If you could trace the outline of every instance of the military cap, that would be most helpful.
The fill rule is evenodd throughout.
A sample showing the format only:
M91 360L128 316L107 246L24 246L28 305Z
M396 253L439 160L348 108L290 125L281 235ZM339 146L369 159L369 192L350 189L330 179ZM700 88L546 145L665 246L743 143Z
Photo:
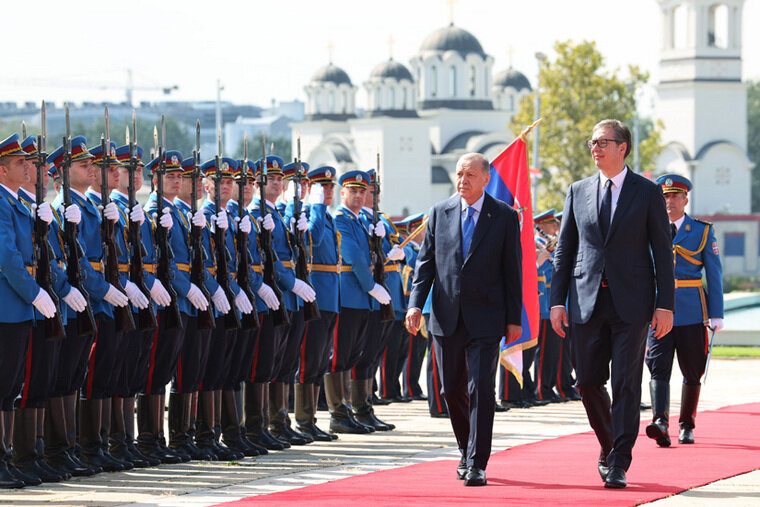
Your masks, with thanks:
M3 141L0 141L0 157L5 156L26 156L27 152L23 150L20 142L18 133L14 133Z
M130 160L130 145L124 145L116 148L116 157L123 165L127 165ZM140 146L136 145L134 147L134 154L138 165L143 165L142 158L143 154L143 150Z
M687 178L676 174L666 174L657 178L656 182L661 186L663 194L680 192L687 193L692 189L693 185Z
M282 169L285 164L284 163L283 159L277 156L271 155L266 157L266 166L265 164L267 174L282 174ZM257 173L262 170L262 167L264 167L264 160L263 158L256 161L256 167Z
M55 178L58 174L58 170L57 166L53 164L48 162L49 167L48 168L48 174L51 178Z
M182 171L182 176L186 178L191 178L195 167L195 161L194 157L184 158L181 163Z
M294 178L296 165L295 163L291 163L283 166L283 179L290 180ZM302 173L301 173L303 178L308 178L307 174L309 170L309 163L301 162Z
M322 166L308 172L307 175L311 184L320 183L335 183L336 170L330 166Z
M87 149L86 145L87 141L84 136L78 136L71 139L71 161L74 162L94 158L92 154ZM63 146L56 149L53 153L48 156L47 162L58 167L62 164L65 156Z
M369 184L373 186L376 182L376 170L373 168L366 171L365 171L369 178Z
M231 158L223 157L220 164L221 168L217 168L216 163L216 158L210 160L201 165L201 171L206 178L216 174L218 169L222 177L232 177L235 171L237 170L238 162Z
M367 188L369 184L369 175L365 172L358 170L355 170L344 173L339 179L339 182L342 187L358 187Z
M533 216L533 220L535 224L545 223L555 221L557 220L555 215L556 211L555 207L550 209L545 211L537 214Z
M181 152L174 150L170 150L164 153L165 168L167 172L180 171L182 170L182 164L181 166L182 156ZM159 160L157 156L145 166L152 174L159 167Z
M114 141L110 141L110 147L106 147L109 149L109 156L111 164L122 166L123 164L118 160L116 152L116 144ZM93 163L97 164L101 164L103 160L103 156L101 152L102 144L98 144L91 149L90 150L90 154L94 156Z
M21 144L22 148L26 154L26 158L28 159L37 157L38 153L37 141L35 136L28 136Z
M233 176L236 177L240 176L242 170L245 170L245 176L250 179L255 178L256 171L254 162L250 160L239 160L233 172Z
M563 216L563 211L558 211L560 212L555 213L555 218L559 221L561 221Z

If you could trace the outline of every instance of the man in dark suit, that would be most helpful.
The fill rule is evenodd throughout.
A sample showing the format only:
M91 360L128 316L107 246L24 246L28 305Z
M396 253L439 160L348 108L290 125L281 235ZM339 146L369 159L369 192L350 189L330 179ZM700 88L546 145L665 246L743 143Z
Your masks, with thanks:
M627 127L617 120L604 120L595 126L591 140L587 142L599 173L571 185L566 199L563 222L555 254L550 316L554 330L563 338L569 325L578 387L589 421L601 446L598 469L606 488L622 488L626 486L625 473L630 465L633 447L638 432L643 362L647 331L650 321L655 337L665 336L672 328L674 301L674 276L668 219L662 194L657 185L627 168L624 158L630 153L631 135ZM610 376L610 361L613 405L605 385Z
M421 312L433 281L432 310L428 328L435 341L436 358L453 429L462 456L457 471L458 479L464 479L467 486L486 485L485 469L490 455L495 401L494 384L500 338L505 335L510 343L521 336L522 287L520 235L517 212L506 204L491 197L483 191L490 178L490 163L482 154L465 154L458 160L456 176L458 195L436 204L430 212L424 240L418 256L406 320L407 328L414 334L419 329Z

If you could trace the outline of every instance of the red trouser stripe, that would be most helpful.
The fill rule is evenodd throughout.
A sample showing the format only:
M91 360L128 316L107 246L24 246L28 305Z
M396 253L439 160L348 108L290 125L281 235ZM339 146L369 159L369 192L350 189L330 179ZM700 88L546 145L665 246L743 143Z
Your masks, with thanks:
M28 392L31 379L32 355L32 350L34 334L33 329L30 333L30 338L26 357L25 366L24 384L22 394L20 405L21 408L26 408L26 404L28 397Z
M410 383L410 371L413 359L412 357L413 343L413 339L414 337L410 332L409 337L409 341L407 362L406 369L405 377L408 394L409 397L413 396Z
M305 327L304 336L302 342L300 354L299 383L304 384L305 380L306 349L306 345L308 337L309 322L307 322Z
M86 399L90 399L92 395L92 391L94 378L94 367L95 359L97 351L97 344L99 336L99 327L100 323L98 322L96 326L97 329L95 335L92 347L90 353L89 357L87 378L86 393Z
M150 362L147 382L145 394L149 394L152 389L153 374L154 372L158 338L159 330L159 326L157 325L153 338L151 348ZM160 311L157 315L157 324L160 317Z
M706 326L705 329L704 333L705 339L705 355L707 356L709 353L709 340L707 328Z
M253 355L253 359L250 377L250 382L255 382L255 378L257 365L258 362L259 350L261 339L261 334L263 326L264 313L263 312L259 314L259 326L256 344Z
M388 389L387 380L386 365L387 359L388 347L386 346L383 353L383 356L381 372L382 388L383 397L388 397Z
M435 395L435 399L438 411L438 413L442 413L442 406L440 398L440 385L438 377L438 370L436 360L434 341L431 345L432 366L433 370L433 380ZM432 339L432 335L431 337L428 339Z
M333 340L333 349L331 365L331 373L336 373L336 369L338 349L338 336L340 315L339 313L336 319L336 322Z
M542 327L540 335L541 343L541 350L539 358L539 363L537 383L537 395L538 399L543 400L542 389L542 378L543 372L544 354L546 346L546 334L547 320L542 318Z
M178 392L182 392L182 356L180 355L177 365L177 371L176 375L177 379L177 388Z

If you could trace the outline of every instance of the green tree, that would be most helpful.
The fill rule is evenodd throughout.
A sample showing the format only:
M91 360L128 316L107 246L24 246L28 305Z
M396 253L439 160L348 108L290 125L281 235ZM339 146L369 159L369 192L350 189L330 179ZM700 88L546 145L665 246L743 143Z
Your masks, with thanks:
M541 98L540 163L543 169L539 187L536 209L551 207L562 208L569 184L592 174L596 170L585 143L589 139L594 125L604 118L617 118L632 127L635 109L635 89L648 81L648 74L635 66L630 65L624 78L618 69L611 73L604 68L604 58L593 42L558 41L553 45L558 57L553 61L545 61L540 70ZM641 167L645 170L652 169L654 160L661 150L660 135L661 127L655 124L652 129L643 128L640 144ZM516 135L534 120L534 96L524 97L510 127ZM533 140L528 136L529 144Z
M760 81L749 82L748 89L748 153L749 157L755 164L752 170L751 199L752 212L760 212Z
M267 152L279 156L284 160L286 164L292 162L292 150L291 139L283 136L280 136L271 138L267 137ZM253 133L249 133L248 138L248 155L249 159L254 160L261 158L261 131ZM233 158L242 159L244 152L244 140L241 140L232 156Z

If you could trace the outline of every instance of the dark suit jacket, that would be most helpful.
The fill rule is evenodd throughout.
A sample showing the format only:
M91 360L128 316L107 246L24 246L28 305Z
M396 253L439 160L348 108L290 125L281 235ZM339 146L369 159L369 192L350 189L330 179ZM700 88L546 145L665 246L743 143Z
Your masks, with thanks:
M555 253L551 297L551 306L567 305L570 319L576 323L586 323L593 313L604 270L607 276L614 306L619 317L625 322L642 322L652 318L655 307L670 310L674 309L674 281L671 236L666 208L660 187L654 183L628 169L607 237L603 239L598 219L599 173L571 185L565 203L563 220L558 244Z
M436 204L430 212L425 237L418 256L409 303L410 308L422 308L434 280L431 318L427 328L436 336L453 336L461 312L465 328L471 337L504 336L508 324L520 325L522 309L522 276L521 271L522 255L517 212L505 203L497 200L486 193L480 215L475 228L468 256L463 260L461 233L461 200L458 195Z

